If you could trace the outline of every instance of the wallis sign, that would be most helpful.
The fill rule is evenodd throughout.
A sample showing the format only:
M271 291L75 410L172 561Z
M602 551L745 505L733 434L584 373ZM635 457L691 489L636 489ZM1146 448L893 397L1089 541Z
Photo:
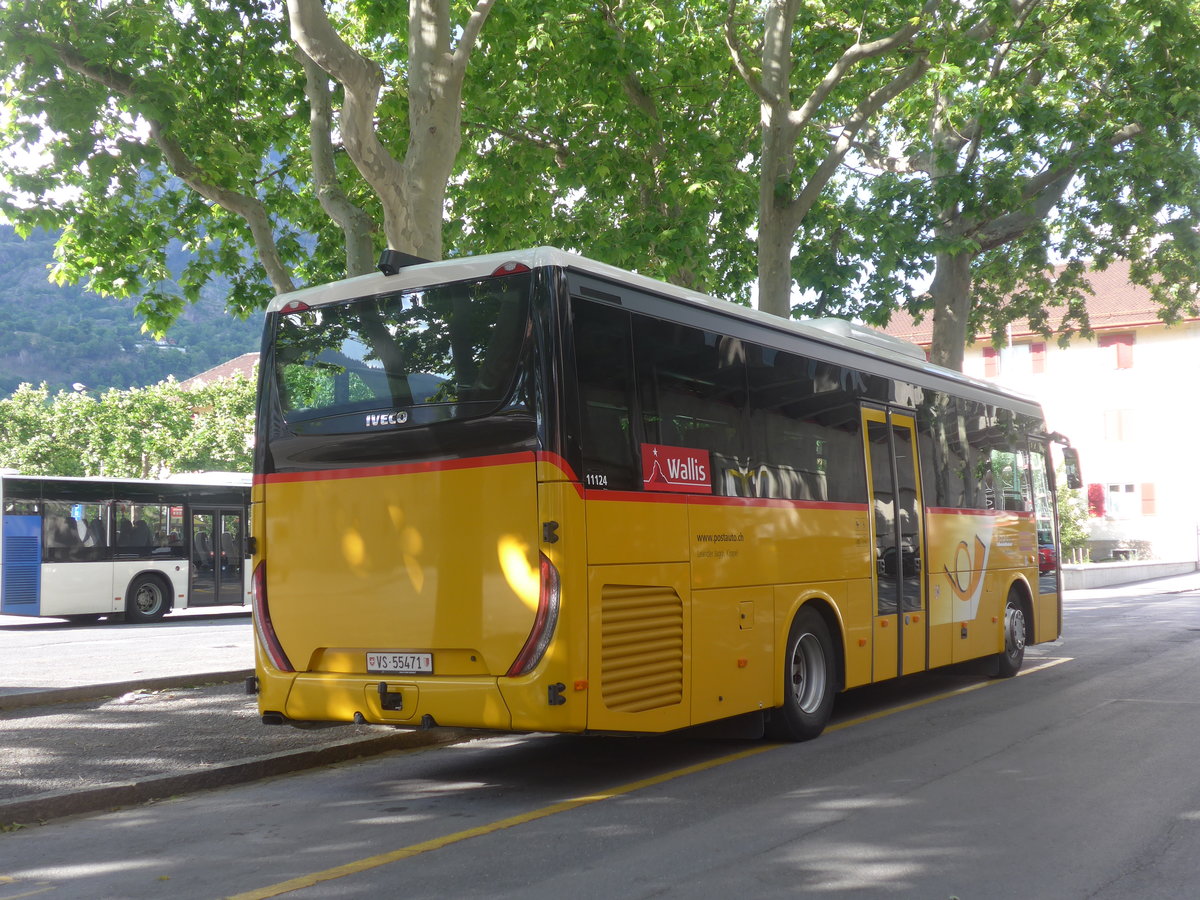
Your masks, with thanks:
M712 494L710 459L708 451L704 450L649 444L641 444L643 489L651 491L678 492Z

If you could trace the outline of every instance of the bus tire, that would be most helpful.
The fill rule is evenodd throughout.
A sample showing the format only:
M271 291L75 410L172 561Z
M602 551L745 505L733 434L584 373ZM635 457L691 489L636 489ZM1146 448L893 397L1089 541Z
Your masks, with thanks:
M998 669L997 677L1007 678L1015 676L1022 667L1027 639L1027 625L1026 610L1019 589L1015 586L1010 589L1007 597L1004 618L1004 636L1005 646L1003 651L997 655Z
M767 735L774 740L795 742L813 739L823 731L831 715L836 685L835 653L828 626L822 616L812 607L804 607L796 614L789 632L782 675L784 680L784 704L772 711L767 727Z
M142 574L133 579L126 593L126 621L133 623L145 623L160 620L170 607L170 595L162 579L153 574Z

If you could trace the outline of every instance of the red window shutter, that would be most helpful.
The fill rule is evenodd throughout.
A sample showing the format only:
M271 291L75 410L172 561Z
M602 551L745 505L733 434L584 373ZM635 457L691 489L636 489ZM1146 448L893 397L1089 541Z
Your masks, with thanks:
M1155 492L1155 486L1151 483L1145 483L1141 485L1141 511L1144 516L1156 515Z
M986 377L994 377L998 375L999 365L999 355L997 350L993 347L983 347L983 355Z
M1031 357L1031 371L1036 374L1044 372L1045 368L1046 342L1032 342L1030 351Z
M1116 347L1116 367L1120 369L1132 368L1133 362L1132 354L1134 343L1134 333L1125 333L1123 334L1109 334L1100 336L1098 342L1099 347L1103 348Z

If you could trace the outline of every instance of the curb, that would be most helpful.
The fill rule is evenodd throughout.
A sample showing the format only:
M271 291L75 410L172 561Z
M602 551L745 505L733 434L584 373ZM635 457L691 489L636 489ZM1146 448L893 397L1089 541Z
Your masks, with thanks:
M0 824L42 824L52 819L140 804L182 794L245 783L393 751L414 749L458 742L475 734L467 729L440 728L435 731L409 731L373 738L369 737L346 743L333 743L312 749L291 751L275 755L248 758L203 769L168 775L151 776L135 782L109 785L72 792L51 792L19 800L0 802Z
M0 712L66 703L83 702L118 696L137 690L160 690L196 687L205 685L231 683L242 681L254 674L253 668L233 671L147 678L132 681L5 694L0 694Z

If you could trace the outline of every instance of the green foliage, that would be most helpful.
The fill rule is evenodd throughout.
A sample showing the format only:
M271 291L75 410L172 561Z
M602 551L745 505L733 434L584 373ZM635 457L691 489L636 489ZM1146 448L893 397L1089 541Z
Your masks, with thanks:
M855 316L880 325L897 309L928 313L935 300L923 291L939 259L969 256L974 277L968 334L1027 318L1044 332L1088 333L1081 271L1122 256L1132 261L1131 278L1151 289L1167 322L1195 312L1200 220L1200 0L1015 0L1011 2L944 0L904 51L862 61L833 88L785 151L762 201L778 205L806 197L790 269L805 314ZM27 0L0 5L0 141L0 210L25 234L38 227L60 233L54 279L133 302L152 332L160 333L219 286L228 309L243 315L262 306L272 292L249 224L219 199L227 192L264 206L282 266L298 284L328 281L346 274L344 235L321 207L313 183L305 78L280 0L231 0L218 4L109 3ZM494 5L466 73L462 150L448 188L444 245L449 256L550 243L731 299L747 301L756 277L754 242L761 216L757 171L766 151L759 124L770 111L736 74L724 38L727 18L753 69L773 4L704 0L692 3L507 0ZM846 48L916 22L921 5L900 0L806 0L798 10L784 77L796 112ZM348 0L330 8L340 35L385 72L374 126L383 149L407 166L411 144L407 16L385 0ZM858 137L847 167L817 196L804 188L862 102L918 57L930 62L923 79L894 98ZM381 246L382 204L339 146L334 148L340 190L377 226L368 239ZM446 0L445 13L461 28L475 3ZM335 111L344 92L334 84Z
M229 309L243 312L260 308L271 295L258 263L248 225L186 185L198 182L257 198L269 209L288 263L301 275L311 270L310 253L295 236L305 234L320 244L333 228L310 214L315 203L307 186L307 144L295 121L305 122L300 68L287 51L286 17L279 3L236 0L220 4L165 4L152 0L108 4L33 1L0 5L0 69L6 102L0 121L0 139L10 150L0 158L0 213L26 233L36 226L61 233L54 277L60 284L81 282L96 294L136 300L137 311L154 333L161 333L213 278L225 279ZM171 248L181 244L190 256L174 272L168 259Z
M549 243L691 288L744 302L755 274L752 237L758 191L747 161L757 153L757 100L742 88L721 35L725 3L594 3L572 0L551 4L525 1L497 4L470 67L463 113L472 152L461 181L453 187L447 242L460 254Z
M240 375L187 392L171 379L146 388L112 389L102 393L52 391L44 384L37 387L24 383L10 396L0 400L0 465L27 474L72 476L155 477L171 472L210 471L250 471L251 463L249 440L253 428L254 384Z
M854 199L845 253L872 268L872 278L858 284L868 320L882 323L900 305L912 312L929 311L942 299L920 294L927 282L913 280L914 271L934 272L935 260L965 255L970 259L974 290L960 301L969 337L981 331L1001 335L1009 322L1025 318L1046 336L1089 335L1083 269L1104 267L1117 258L1132 260L1131 279L1152 291L1166 322L1196 312L1200 272L1200 115L1200 4L1195 0L1140 0L1114 5L1104 0L1074 2L956 4L940 37L936 64L922 83L893 102L863 158L876 169L869 179L849 178L843 190Z
M1060 471L1059 476L1060 487L1057 493L1059 522L1059 530L1062 553L1065 557L1077 550L1085 549L1089 538L1087 523L1089 517L1087 503L1079 490L1073 490L1065 487L1065 477Z

